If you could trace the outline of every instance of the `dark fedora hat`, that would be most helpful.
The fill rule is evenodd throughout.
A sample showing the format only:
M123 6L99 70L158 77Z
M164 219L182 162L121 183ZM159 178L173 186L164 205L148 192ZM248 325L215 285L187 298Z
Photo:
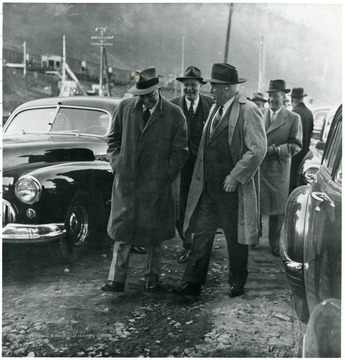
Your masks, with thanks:
M192 79L200 81L202 84L206 84L207 83L203 81L203 76L202 78L201 72L197 67L193 66L189 66L184 72L183 76L181 77L177 77L176 80L182 82L185 80Z
M290 96L294 98L302 98L308 95L306 94L304 94L304 89L299 87L297 88L293 88Z
M252 99L249 100L254 101L261 101L265 103L268 101L268 100L264 98L264 95L260 92L256 92L255 94L254 92Z
M286 93L290 92L290 89L286 89L285 81L280 79L276 79L278 80L271 80L269 86L269 90L265 92L267 92L267 93L279 91L282 91Z
M142 95L147 94L156 90L164 86L165 78L164 76L160 75L157 76L155 67L151 66L139 71L139 75L137 80L133 81L130 85L128 85L127 91L134 95Z
M246 82L246 79L240 78L239 78L237 69L233 66L226 63L215 63L214 65L213 63L211 77L212 78L204 79L204 81L212 83L225 84L236 84Z

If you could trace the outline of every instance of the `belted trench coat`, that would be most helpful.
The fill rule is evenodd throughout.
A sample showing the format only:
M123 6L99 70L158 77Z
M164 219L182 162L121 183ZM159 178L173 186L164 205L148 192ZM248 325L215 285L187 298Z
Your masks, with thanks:
M257 106L252 102L247 100L245 96L239 93L235 97L232 107L225 114L212 135L217 142L216 132L220 133L228 126L229 144L229 150L233 161L235 165L229 174L239 182L237 189L239 202L238 209L238 243L248 245L257 244L258 240L258 215L259 211L257 190L254 179L257 174L259 166L265 155L267 147L266 142L266 137L262 114ZM192 181L188 198L184 226L184 230L190 229L192 233L197 219L198 202L202 193L204 186L204 150L206 143L208 125L211 121L215 112L216 105L213 105L205 125L194 169Z
M144 127L143 118L143 109L138 97L124 100L120 103L114 117L111 131L108 140L108 149L107 153L114 175L111 209L107 230L110 237L117 241L137 245L156 244L175 236L175 209L172 185L188 157L186 120L181 109L160 95L159 103Z

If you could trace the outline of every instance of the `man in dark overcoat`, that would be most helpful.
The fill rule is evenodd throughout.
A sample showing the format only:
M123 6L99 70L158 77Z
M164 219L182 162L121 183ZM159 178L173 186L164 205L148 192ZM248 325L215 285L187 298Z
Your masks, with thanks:
M279 242L280 234L284 219L285 206L289 194L291 158L297 154L302 148L302 140L303 136L301 119L299 115L285 108L283 105L285 94L291 90L286 88L285 81L280 79L270 81L268 93L269 95L269 108L265 110L264 119L267 137L267 153L260 167L260 199L261 215L269 215L269 240L271 251L274 256L279 256Z
M127 274L131 245L144 245L147 253L146 282L146 289L150 291L157 290L160 272L161 241L175 237L175 208L172 189L172 184L180 172L188 156L187 139L187 127L185 118L181 109L167 100L160 94L159 90L164 84L164 77L157 75L155 67L148 67L141 71L137 80L128 86L128 92L137 96L121 101L114 116L112 127L108 140L108 156L114 176L110 217L107 230L109 235L114 241L113 257L108 276L108 281L101 289L105 291L118 292L124 291Z
M290 181L290 192L292 192L297 186L298 171L300 164L305 156L309 151L311 136L312 136L314 123L313 122L313 114L307 107L304 103L304 97L308 96L304 93L304 89L300 87L298 88L293 88L291 94L292 111L300 115L302 123L303 133L303 143L302 150L298 154L293 157L291 162Z
M213 63L211 79L204 80L211 83L211 90L216 102L212 107L207 121L204 128L195 166L187 203L184 230L191 228L194 235L191 253L188 259L183 277L183 284L178 290L178 294L185 295L200 296L201 286L205 283L215 234L218 227L223 229L227 244L229 260L229 297L235 297L243 294L248 274L248 246L258 242L258 203L254 177L266 152L266 138L262 114L259 108L239 92L239 84L247 81L238 76L237 68L225 63Z
M202 134L203 128L208 116L211 107L213 103L213 99L211 96L200 94L201 87L204 83L200 70L194 66L189 66L185 71L182 77L175 78L176 80L182 82L184 95L170 100L182 109L187 121L188 133L188 139L189 157L181 171L180 177L179 196L179 216L176 225L179 235L183 241L184 252L178 258L178 262L183 263L187 261L190 251L192 243L192 235L188 231L185 235L183 232L183 225L188 194L190 186L195 163Z

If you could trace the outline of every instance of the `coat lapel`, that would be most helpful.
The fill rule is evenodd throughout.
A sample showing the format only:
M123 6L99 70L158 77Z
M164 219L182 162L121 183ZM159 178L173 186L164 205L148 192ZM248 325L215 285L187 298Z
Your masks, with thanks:
M133 115L140 129L140 132L143 132L144 127L143 114L143 108L141 102L139 101L139 97L138 97L135 103L135 105L133 109Z
M286 123L287 115L287 111L283 108L279 113L275 121L271 125L268 129L267 133L268 133L275 130L280 127ZM268 114L270 114L269 112L268 110Z
M147 123L145 129L144 127L144 131L146 130L162 116L163 99L160 97L159 103L154 111L151 115Z

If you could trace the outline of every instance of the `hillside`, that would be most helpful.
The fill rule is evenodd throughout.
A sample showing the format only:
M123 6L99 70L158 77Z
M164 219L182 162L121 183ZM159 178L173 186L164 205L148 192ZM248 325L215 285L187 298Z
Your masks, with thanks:
M91 45L91 37L99 34L95 30L99 26L108 28L105 35L114 36L107 48L108 63L112 66L133 71L151 65L155 66L160 74L167 76L181 72L182 39L184 39L184 67L194 65L200 68L205 76L209 76L213 62L222 62L224 58L224 49L229 12L229 4L221 3L98 3L3 3L3 46L22 51L22 42L26 40L28 53L35 54L62 54L62 36L66 35L67 57L99 63L99 47ZM232 20L228 62L238 67L240 76L249 80L243 85L243 91L249 96L258 89L260 53L260 42L263 38L263 77L260 87L261 92L267 90L270 79L284 78L289 88L302 86L314 99L314 105L337 104L341 101L342 55L341 6L321 4L235 4Z

